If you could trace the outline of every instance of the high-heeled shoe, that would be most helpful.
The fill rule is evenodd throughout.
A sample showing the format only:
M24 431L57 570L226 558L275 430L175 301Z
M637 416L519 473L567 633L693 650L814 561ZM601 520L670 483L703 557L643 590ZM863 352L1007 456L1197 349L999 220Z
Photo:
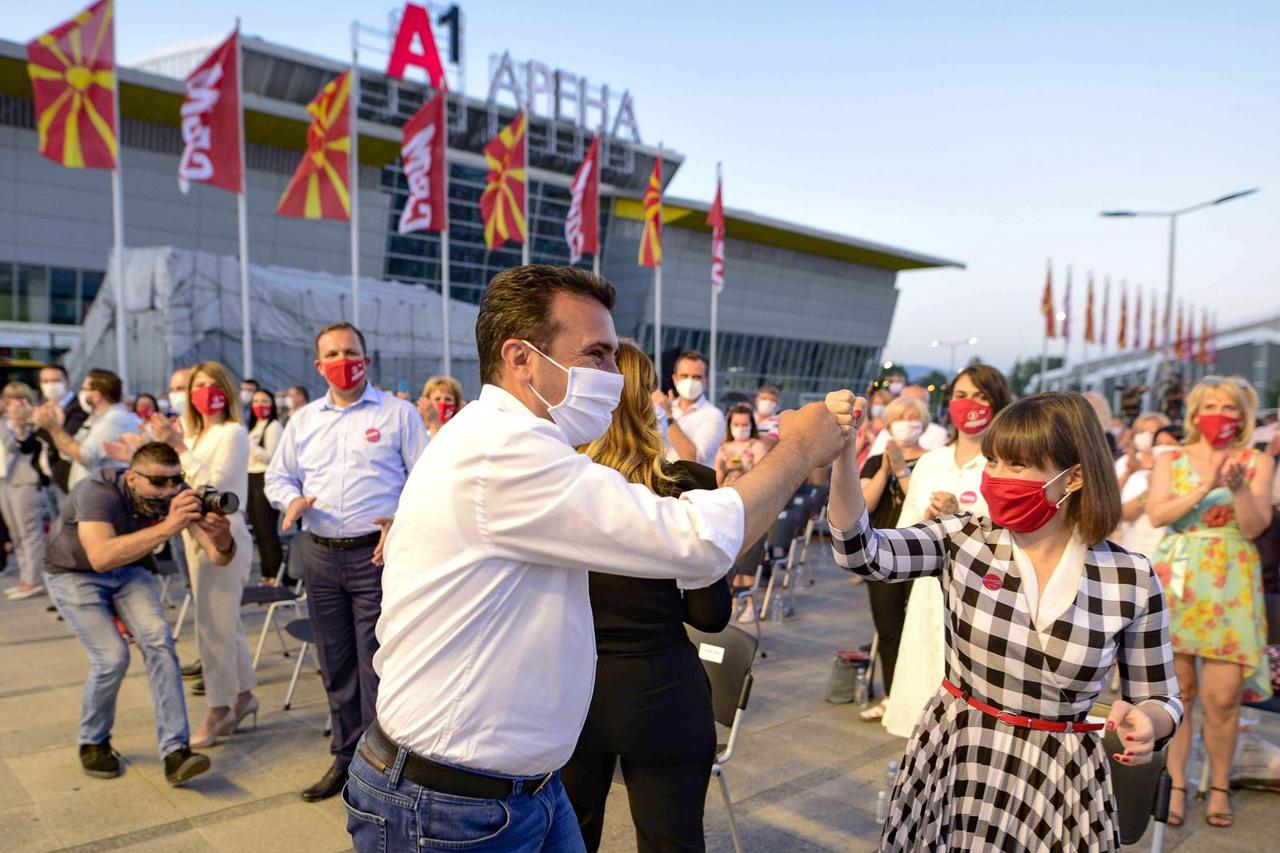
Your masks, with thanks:
M198 733L191 738L188 745L192 748L207 748L218 744L221 737L228 733L225 730L230 720L234 719L234 709L228 708L219 721L210 727L210 731L203 733Z
M255 695L242 709L237 710L233 708L230 714L230 719L217 731L220 736L229 736L237 731L244 719L251 716L253 720L253 729L257 728L257 715L261 705L258 699Z

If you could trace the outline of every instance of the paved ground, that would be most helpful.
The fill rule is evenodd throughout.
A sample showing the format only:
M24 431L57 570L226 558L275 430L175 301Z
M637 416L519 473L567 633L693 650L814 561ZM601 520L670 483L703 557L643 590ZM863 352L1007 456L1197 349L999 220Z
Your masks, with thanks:
M0 849L11 851L81 850L228 851L336 851L349 848L340 800L313 805L302 803L295 792L318 778L327 765L324 697L313 665L304 671L292 711L280 710L294 659L284 659L272 638L258 672L264 709L258 727L209 750L214 770L182 789L167 786L155 750L154 728L144 671L137 654L121 693L114 743L127 759L126 773L116 780L93 780L81 774L74 743L86 660L78 644L39 598L24 602L0 601ZM822 701L832 651L871 639L864 588L851 585L821 547L815 549L816 584L802 593L796 615L779 628L765 625L766 658L756 662L756 684L739 753L726 769L747 851L867 851L875 849L874 803L887 764L904 745L877 726L858 722L851 706L831 706ZM1205 827L1202 807L1193 808L1186 828L1170 832L1166 847L1179 853L1274 850L1280 827L1280 797L1247 792L1236 796L1237 829L1222 832ZM636 850L624 790L614 785L603 850ZM706 838L711 851L732 851L724 808L714 788L707 798ZM189 621L178 647L184 661L195 656ZM254 640L262 617L256 608L245 612ZM202 699L188 697L189 714L198 721ZM1273 741L1280 742L1280 724L1267 722Z

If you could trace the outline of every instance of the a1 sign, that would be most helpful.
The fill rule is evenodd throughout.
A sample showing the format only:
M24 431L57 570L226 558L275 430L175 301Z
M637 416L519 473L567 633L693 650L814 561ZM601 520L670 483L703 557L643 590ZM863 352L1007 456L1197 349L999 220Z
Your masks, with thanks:
M411 67L421 68L426 74L431 86L437 90L445 86L445 72L432 28L430 12L426 7L407 2L391 50L386 74L389 78L404 79L406 70ZM449 59L451 64L457 65L460 60L461 49L459 8L455 3L435 23L450 26Z

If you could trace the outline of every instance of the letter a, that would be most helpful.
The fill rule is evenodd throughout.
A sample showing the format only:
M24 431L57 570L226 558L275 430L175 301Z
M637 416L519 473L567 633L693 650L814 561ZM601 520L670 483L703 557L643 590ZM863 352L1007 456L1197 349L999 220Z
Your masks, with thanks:
M444 87L444 71L432 31L427 8L407 2L391 53L386 73L389 78L403 79L406 66L415 66L424 69L432 87L438 89ZM414 50L414 35L421 41L421 50Z

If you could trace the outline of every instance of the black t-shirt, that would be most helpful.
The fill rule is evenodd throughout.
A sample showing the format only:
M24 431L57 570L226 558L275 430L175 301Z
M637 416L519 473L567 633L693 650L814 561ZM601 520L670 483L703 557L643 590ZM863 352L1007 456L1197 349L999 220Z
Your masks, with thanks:
M138 514L125 482L126 469L113 468L103 470L79 482L70 492L49 534L45 570L52 574L72 572L94 572L78 536L78 525L81 521L106 522L111 524L117 536L127 535L154 525L158 520ZM154 560L149 556L137 563L154 571Z
M732 606L727 577L703 589L681 591L674 579L645 579L595 572L589 572L589 586L598 654L641 654L660 651L688 641L684 623L706 632L718 632L727 625ZM667 496L675 497L686 491L717 488L715 470L689 461L670 464L666 470L679 480Z
M905 499L905 493L900 482L892 470L890 470L884 491L874 511L869 512L869 518L873 528L884 529L896 527ZM871 479L878 473L885 458L884 453L869 457L864 463L860 473L861 479ZM905 460L906 471L912 472L917 460Z

